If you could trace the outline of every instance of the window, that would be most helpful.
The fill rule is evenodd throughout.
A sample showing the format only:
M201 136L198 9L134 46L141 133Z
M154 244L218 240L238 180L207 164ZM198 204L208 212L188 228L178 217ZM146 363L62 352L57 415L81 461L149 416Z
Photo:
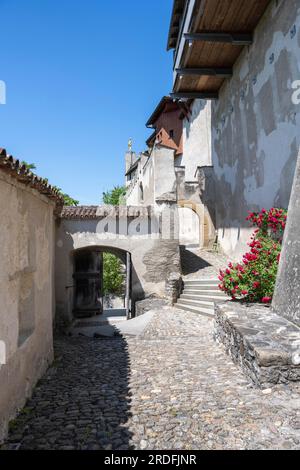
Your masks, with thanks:
M172 140L174 137L174 130L173 129L169 131L169 136Z

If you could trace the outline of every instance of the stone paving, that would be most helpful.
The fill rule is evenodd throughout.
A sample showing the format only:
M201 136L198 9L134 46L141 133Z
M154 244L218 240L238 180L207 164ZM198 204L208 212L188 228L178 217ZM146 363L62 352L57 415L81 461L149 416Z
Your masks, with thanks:
M2 449L105 449L109 450L142 449L156 450L169 449L300 449L300 385L287 386L283 385L262 391L254 388L214 341L212 336L213 320L191 313L165 307L156 314L142 335L138 337L119 337L104 339L61 337L56 340L56 358L53 366L37 386L33 396L17 419L11 422L9 438Z

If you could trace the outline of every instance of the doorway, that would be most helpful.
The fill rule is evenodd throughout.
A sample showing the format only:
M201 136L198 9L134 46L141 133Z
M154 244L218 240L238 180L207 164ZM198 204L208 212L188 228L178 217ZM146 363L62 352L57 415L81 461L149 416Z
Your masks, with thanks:
M131 286L131 257L130 253L118 249L103 247L80 249L74 253L74 303L73 313L75 318L89 318L97 316L107 317L112 316L124 316L128 319L132 317Z

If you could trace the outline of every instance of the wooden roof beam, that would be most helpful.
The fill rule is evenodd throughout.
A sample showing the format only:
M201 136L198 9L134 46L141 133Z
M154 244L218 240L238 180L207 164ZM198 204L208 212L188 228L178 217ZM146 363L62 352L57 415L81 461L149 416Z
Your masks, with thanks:
M176 69L176 73L181 77L186 76L213 76L221 78L231 78L233 73L232 68L214 67L201 67L199 68L180 68Z
M188 91L186 92L180 92L172 93L170 94L171 98L175 100L186 99L199 99L214 100L218 99L218 92L209 92L211 91L204 92L206 91L201 92L197 91L193 92L192 91Z
M192 42L197 41L207 42L224 43L228 43L233 45L240 46L251 45L253 42L253 35L250 33L241 33L225 32L221 32L205 31L207 32L193 33L188 33L184 35L185 39Z

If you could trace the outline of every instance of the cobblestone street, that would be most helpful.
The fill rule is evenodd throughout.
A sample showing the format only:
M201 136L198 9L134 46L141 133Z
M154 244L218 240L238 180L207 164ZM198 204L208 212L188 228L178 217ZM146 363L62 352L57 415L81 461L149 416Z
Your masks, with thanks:
M187 449L300 449L300 410L299 385L277 387L263 391L252 388L240 371L213 340L213 321L195 314L169 308L165 308L156 314L141 337L103 339L75 338L61 337L56 342L56 359L53 366L41 381L18 419L11 422L9 438L3 448L40 449Z

